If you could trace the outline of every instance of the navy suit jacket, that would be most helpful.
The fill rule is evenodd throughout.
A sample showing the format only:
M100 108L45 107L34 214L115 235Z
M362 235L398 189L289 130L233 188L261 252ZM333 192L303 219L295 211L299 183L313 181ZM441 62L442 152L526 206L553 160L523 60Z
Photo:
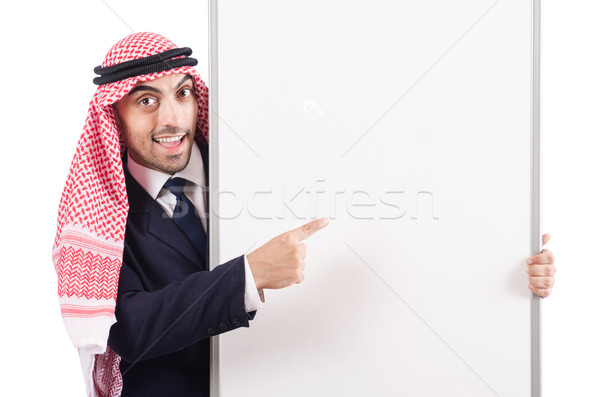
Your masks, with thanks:
M243 256L239 256L209 271L201 258L175 223L129 173L125 171L127 191L130 205L125 234L123 262L120 274L115 314L117 322L111 327L108 344L122 358L120 367L124 385L122 396L209 396L209 382L210 368L209 341L211 336L241 327L247 327L256 312L246 313L244 304L245 272ZM198 144L203 158L207 182L208 176L207 145Z

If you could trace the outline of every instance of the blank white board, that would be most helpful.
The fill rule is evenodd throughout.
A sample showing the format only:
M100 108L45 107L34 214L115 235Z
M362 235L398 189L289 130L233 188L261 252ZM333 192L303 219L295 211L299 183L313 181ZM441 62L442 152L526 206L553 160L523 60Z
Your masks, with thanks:
M211 106L211 266L257 248L276 235L320 217L330 217L331 225L306 241L308 249L304 282L286 289L266 292L266 302L248 328L229 332L213 340L213 396L526 396L539 395L539 300L528 291L524 259L539 249L538 2L521 0L319 1L211 0Z

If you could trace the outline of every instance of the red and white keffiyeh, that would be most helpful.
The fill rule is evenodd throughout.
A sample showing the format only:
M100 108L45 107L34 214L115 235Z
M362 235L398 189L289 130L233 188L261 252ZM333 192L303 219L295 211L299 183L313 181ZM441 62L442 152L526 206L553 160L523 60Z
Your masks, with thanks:
M126 148L117 130L111 105L128 93L137 82L151 80L170 74L180 73L192 75L198 100L198 119L196 137L208 143L208 89L197 71L192 66L183 66L164 71L132 77L99 86L90 103L88 114L82 134L79 140L59 206L57 232L53 248L53 261L58 277L58 293L62 316L69 335L79 354L87 390L88 396L120 396L122 387L122 381L119 366L120 359L107 345L109 329L116 320L114 315L119 275L122 259L126 220L129 208L121 156ZM145 32L129 35L114 45L105 57L102 67L110 66L131 60L143 58L177 48L171 41L157 34Z

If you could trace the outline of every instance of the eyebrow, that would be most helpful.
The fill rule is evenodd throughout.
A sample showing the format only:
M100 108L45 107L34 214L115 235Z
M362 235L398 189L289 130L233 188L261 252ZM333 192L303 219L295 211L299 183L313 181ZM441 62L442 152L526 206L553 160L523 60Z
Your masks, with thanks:
M137 92L140 91L148 91L160 94L161 92L160 90L151 86L145 85L141 85L134 87L128 94L128 96L132 95ZM186 75L175 85L175 90L179 89L185 82L192 79L192 75Z
M191 80L192 78L192 76L188 74L183 77L175 87L175 89L177 89L181 87L187 80Z
M161 91L153 87L146 85L138 85L140 86L135 86L128 94L128 96L130 96L139 91L149 91L154 92L159 94L162 92Z

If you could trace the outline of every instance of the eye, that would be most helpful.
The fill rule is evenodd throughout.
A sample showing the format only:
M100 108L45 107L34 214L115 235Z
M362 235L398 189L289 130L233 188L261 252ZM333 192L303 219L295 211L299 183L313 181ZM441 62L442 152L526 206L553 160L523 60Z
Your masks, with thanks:
M138 103L144 107L153 105L154 104L158 101L157 100L151 97L143 97Z
M190 96L194 93L193 92L191 88L183 88L183 89L179 91L179 96L183 98L185 98Z

